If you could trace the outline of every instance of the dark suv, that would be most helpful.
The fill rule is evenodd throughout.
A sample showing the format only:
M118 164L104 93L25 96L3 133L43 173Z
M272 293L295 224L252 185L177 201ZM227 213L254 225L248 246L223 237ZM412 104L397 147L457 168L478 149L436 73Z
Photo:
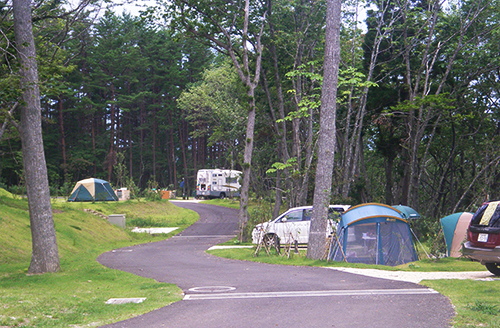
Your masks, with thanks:
M467 241L463 246L463 255L479 262L484 265L488 270L495 275L500 276L500 201L494 202L486 202L479 208L472 218L467 233Z

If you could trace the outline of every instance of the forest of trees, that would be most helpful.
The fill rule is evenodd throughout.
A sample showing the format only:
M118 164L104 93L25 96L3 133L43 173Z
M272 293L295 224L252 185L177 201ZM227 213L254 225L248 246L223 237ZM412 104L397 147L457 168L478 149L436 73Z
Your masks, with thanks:
M289 206L311 204L316 173L322 69L324 52L326 3L320 0L277 0L251 1L248 34L242 34L241 1L222 0L205 2L178 0L146 10L140 18L100 8L101 3L84 0L75 8L55 0L38 0L33 3L33 20L40 84L43 135L49 182L52 195L67 193L78 180L91 177L109 180L114 187L126 187L141 190L154 187L176 189L184 177L192 192L195 187L196 170L204 168L231 168L243 170L248 114L255 110L255 121L249 186L251 195L275 202L276 211L282 200ZM496 38L500 34L498 1L475 0L455 1L425 0L344 2L341 32L341 59L336 119L336 144L331 203L356 204L366 202L410 205L426 217L438 218L460 210L473 211L482 201L500 199L500 136L498 90L500 86L500 44ZM0 0L0 187L22 192L24 181L20 135L16 126L20 116L19 62L16 52L11 1ZM252 96L249 91L257 77Z

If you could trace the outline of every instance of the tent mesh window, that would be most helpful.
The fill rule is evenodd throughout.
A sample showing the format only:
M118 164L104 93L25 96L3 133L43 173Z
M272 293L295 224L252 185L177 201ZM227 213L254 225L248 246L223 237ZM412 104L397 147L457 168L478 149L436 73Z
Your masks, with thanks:
M377 264L377 243L378 243L376 223L369 223L367 224L359 224L348 227L347 239L345 255L348 262L355 263Z
M380 254L384 261L379 263L386 265L393 266L411 262L416 260L414 254L411 237L409 235L408 226L403 222L386 222L380 223L380 234L382 242L382 254Z

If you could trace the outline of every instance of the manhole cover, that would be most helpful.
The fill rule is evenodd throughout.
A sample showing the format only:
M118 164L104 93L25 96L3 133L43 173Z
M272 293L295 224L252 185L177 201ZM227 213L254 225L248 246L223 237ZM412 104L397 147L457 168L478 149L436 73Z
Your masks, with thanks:
M189 291L194 292L212 293L223 292L231 291L236 289L235 287L223 286L205 286L203 287L198 287L190 288Z

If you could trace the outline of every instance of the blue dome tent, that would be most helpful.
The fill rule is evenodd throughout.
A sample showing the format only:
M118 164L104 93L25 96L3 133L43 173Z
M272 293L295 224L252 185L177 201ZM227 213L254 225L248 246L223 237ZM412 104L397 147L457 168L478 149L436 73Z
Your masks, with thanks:
M419 260L413 242L410 228L406 219L402 212L390 206L376 203L368 203L352 207L341 215L341 219L337 227L337 234L338 242L332 243L329 254L329 259L336 261L345 261L353 263L357 263L376 264L394 266Z
M118 198L108 182L104 180L92 178L87 179L83 180L77 182L68 200L69 201L77 202L86 201L118 201Z

